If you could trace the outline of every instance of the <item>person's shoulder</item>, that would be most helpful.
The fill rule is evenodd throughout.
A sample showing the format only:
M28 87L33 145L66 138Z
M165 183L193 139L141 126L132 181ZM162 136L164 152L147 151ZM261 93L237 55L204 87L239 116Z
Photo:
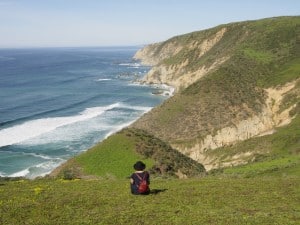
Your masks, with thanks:
M144 171L143 174L147 176L151 176L150 175L148 171Z

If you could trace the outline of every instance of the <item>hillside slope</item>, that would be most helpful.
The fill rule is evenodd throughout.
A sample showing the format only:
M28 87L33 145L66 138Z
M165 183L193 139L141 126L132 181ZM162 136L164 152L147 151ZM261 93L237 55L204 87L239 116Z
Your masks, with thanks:
M132 225L136 224L153 225L212 224L224 225L233 224L256 224L260 225L287 224L299 224L300 214L300 208L299 204L300 198L300 180L295 178L281 178L271 179L265 178L236 179L209 178L199 179L163 179L151 180L152 194L147 196L132 196L129 192L129 181L124 179L116 180L78 180L68 181L64 180L40 179L32 181L25 180L6 182L0 180L1 199L0 204L0 225L54 225L113 224Z
M205 169L201 164L184 155L176 150L171 148L171 146L142 130L126 128L116 133L87 151L69 160L51 173L50 176L55 177L63 177L64 179L85 178L91 178L98 177L112 179L120 179L128 177L133 171L133 164L139 160L143 160L147 166L147 170L156 177L177 177L181 178L194 177L200 177L205 175Z
M136 53L135 58L154 66L143 81L149 83L166 83L175 87L177 91L175 95L145 115L131 126L144 130L169 143L174 148L205 165L206 169L211 169L226 166L219 163L216 155L210 154L212 150L222 147L229 146L256 136L270 134L276 131L276 128L288 124L300 114L300 17L279 17L253 21L249 21L222 25L208 30L196 32L172 38L164 42L147 46ZM247 154L247 161L239 160L240 154L233 156L234 165L254 160L259 150L254 153L250 149Z

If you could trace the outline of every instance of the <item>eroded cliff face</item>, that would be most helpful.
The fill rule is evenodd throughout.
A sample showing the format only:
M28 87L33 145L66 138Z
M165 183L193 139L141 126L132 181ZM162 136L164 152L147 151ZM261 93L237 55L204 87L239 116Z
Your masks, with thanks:
M183 89L187 87L207 74L219 66L226 61L229 57L225 57L217 60L210 66L209 67L203 66L196 70L196 71L191 72L187 71L185 74L184 71L185 71L185 67L189 64L188 60L182 63L175 66L169 67L162 65L155 67L149 71L149 72L143 81L144 82L148 84L153 84L151 83L160 84L165 84L169 85L173 87L177 90ZM182 75L184 73L184 77Z
M197 141L194 145L188 148L174 143L172 146L195 160L203 164L207 170L215 169L220 167L233 166L248 163L255 154L260 152L248 152L243 154L239 154L221 161L217 157L212 157L208 154L208 150L212 150L217 148L234 144L239 141L243 141L255 136L259 136L271 134L275 132L275 128L291 123L292 118L290 115L290 111L296 107L296 103L284 110L280 111L280 106L282 103L282 99L294 88L297 81L295 81L280 87L266 89L267 97L265 106L260 114L239 122L233 126L224 128L220 130L214 135L208 135L202 139Z
M154 83L157 84L166 84L172 86L176 89L181 89L186 87L198 80L219 66L231 57L229 56L221 57L215 60L212 64L208 66L203 64L195 70L191 71L188 69L192 61L188 58L183 58L175 64L170 65L163 60L170 58L177 55L184 49L184 51L197 51L196 58L193 58L193 61L201 60L201 57L211 50L222 38L225 32L226 32L226 28L220 28L219 30L208 37L200 40L196 40L192 41L185 45L176 42L169 42L162 47L160 43L149 45L140 50L135 54L134 58L141 61L143 64L150 65L154 66L148 73L142 81L142 82L150 84Z
M137 51L133 58L137 60L140 60L142 64L146 65L155 66L157 65L165 59L172 56L177 54L178 52L182 50L183 46L180 45L173 42L170 42L166 44L160 43L156 43L148 45L141 49ZM163 47L160 46L163 45Z

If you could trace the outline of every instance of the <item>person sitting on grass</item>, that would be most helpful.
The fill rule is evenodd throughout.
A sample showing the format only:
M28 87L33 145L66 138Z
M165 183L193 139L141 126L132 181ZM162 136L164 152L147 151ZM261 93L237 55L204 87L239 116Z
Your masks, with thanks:
M133 168L135 169L135 172L131 174L130 181L131 193L137 195L141 195L139 194L146 195L150 193L150 187L149 189L150 181L150 176L148 172L146 171L144 171L146 167L146 166L142 161L138 161L134 164Z

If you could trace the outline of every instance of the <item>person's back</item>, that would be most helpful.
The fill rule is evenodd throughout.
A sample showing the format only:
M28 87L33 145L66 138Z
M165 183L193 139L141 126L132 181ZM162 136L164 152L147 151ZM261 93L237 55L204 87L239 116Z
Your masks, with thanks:
M149 194L150 192L149 183L150 185L150 174L146 171L143 170L147 167L146 166L143 162L139 161L134 164L134 166L135 172L131 175L130 179L131 193L134 194Z

